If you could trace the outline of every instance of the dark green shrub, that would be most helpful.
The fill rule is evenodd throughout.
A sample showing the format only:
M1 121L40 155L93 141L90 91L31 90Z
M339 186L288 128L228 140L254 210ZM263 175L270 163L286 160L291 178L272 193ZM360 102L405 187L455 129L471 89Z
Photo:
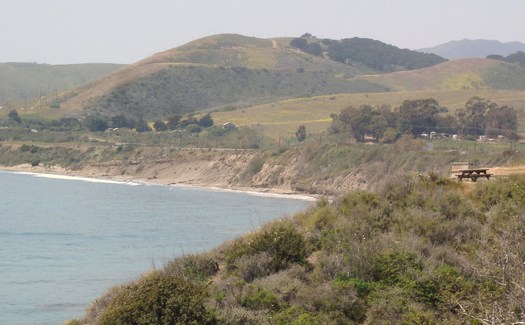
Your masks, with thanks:
M525 202L525 176L512 176L507 178L498 179L493 182L486 182L477 187L476 192L476 196L485 211L489 210L491 207L500 203L510 203L522 206Z
M411 281L411 276L412 270L421 271L422 265L417 260L415 254L409 252L399 251L386 251L388 252L381 253L375 256L374 261L374 267L372 275L373 281L378 281L388 285L402 285L407 281Z
M340 273L337 277L333 282L335 286L342 288L352 288L357 293L359 297L364 297L369 293L371 289L369 283L361 279L353 277L350 277L345 274Z
M40 149L41 148L35 145L23 144L19 149L20 152L29 152L33 154L37 153Z
M182 276L189 277L196 280L203 280L217 273L219 269L218 263L212 258L204 254L200 254L198 255L188 255L175 259L171 261L165 266L164 270L167 274L175 276Z
M123 288L111 302L99 319L99 324L176 324L215 324L214 318L206 309L203 304L207 294L206 289L202 286L183 279L158 272L154 272L135 282Z
M307 311L297 306L293 306L278 313L273 317L275 324L280 325L313 325L320 324L320 319L313 313Z
M259 156L252 158L248 165L243 173L243 178L250 178L261 171L266 161L266 157L262 156Z
M241 301L241 306L249 309L256 310L272 310L274 311L279 309L279 303L277 297L272 293L260 287L248 287Z
M257 233L250 244L251 250L255 253L266 252L272 257L272 269L274 273L285 268L293 263L304 263L307 256L306 243L301 233L289 222L278 222Z

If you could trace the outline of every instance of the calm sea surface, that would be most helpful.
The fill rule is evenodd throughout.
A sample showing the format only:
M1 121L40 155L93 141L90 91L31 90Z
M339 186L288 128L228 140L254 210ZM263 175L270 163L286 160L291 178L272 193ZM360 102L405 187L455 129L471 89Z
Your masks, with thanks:
M253 230L263 223L304 209L312 203L303 200L261 196L239 193L191 188L90 181L86 180L53 178L27 174L0 172L0 324L61 324L65 320L81 316L86 306L112 286L130 280L155 267L159 268L173 257L206 250L224 241Z

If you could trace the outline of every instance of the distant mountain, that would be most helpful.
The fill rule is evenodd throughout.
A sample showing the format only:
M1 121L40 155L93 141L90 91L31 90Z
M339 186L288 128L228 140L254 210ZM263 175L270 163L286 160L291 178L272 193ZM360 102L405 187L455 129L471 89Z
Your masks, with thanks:
M494 40L473 40L463 39L465 40L452 41L433 47L420 49L417 51L428 53L432 53L448 59L471 58L484 58L490 55L499 55L504 56L521 51L525 51L525 44L518 42L510 42L504 43Z
M126 65L116 64L83 64L55 65L31 63L0 63L0 106L7 101L18 101L26 99L37 98L38 96L53 95L58 92L72 89L110 74Z

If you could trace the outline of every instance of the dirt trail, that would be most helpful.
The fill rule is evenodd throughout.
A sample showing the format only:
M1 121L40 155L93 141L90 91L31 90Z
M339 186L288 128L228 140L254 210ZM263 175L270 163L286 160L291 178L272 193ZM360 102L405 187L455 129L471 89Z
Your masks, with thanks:
M498 167L492 167L489 169L489 173L493 174L496 176L507 176L513 174L521 174L525 173L525 165L518 165L518 166Z

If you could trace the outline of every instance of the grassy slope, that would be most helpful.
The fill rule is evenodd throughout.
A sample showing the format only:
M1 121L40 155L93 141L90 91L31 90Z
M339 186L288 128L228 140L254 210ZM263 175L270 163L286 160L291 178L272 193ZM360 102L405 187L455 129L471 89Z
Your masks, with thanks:
M60 65L53 65L30 63L0 63L0 103L9 100L14 101L35 98L40 94L45 95L55 95L55 91L60 92L74 88L86 83L100 78L116 71L125 66L117 64L82 64Z
M265 40L236 35L217 35L195 41L181 47L160 53L136 63L101 81L79 90L77 94L63 103L64 108L79 111L83 106L110 115L126 112L127 104L131 103L137 106L131 113L139 116L141 110L150 110L143 115L154 117L234 104L259 103L278 98L299 96L307 93L316 94L332 92L384 91L384 88L375 86L367 82L350 82L344 79L362 73L362 69L341 64L322 58L311 56L289 47L283 40ZM237 74L244 79L239 81L237 76L230 73L231 68L246 68ZM191 68L199 73L190 75L186 72ZM234 91L245 84L244 90L238 93ZM206 96L210 97L198 102L194 100ZM222 93L220 85L228 88ZM151 97L155 97L155 103L151 104ZM304 75L296 70L303 69Z
M424 90L381 93L340 94L319 96L310 98L299 98L230 111L214 112L212 116L217 124L228 122L241 125L260 124L264 125L265 135L274 139L281 137L293 137L299 125L305 125L308 133L318 134L326 131L331 121L330 114L338 113L344 108L350 105L356 106L365 105L386 105L399 106L405 99L433 98L453 112L457 109L462 108L469 99L475 96L489 99L501 105L510 105L521 111L525 106L525 91L479 89L481 90ZM522 113L520 117L520 124L525 126L525 117Z
M82 324L96 321L101 324L130 323L141 324L171 322L214 324L445 324L522 323L525 319L525 285L522 269L525 260L524 247L525 178L514 177L468 186L431 175L392 178L382 189L374 193L360 191L347 194L332 204L322 201L314 208L289 220L276 221L253 233L232 241L206 253L181 257L167 263L164 268L152 272L129 284L113 288L89 308L85 318L71 324Z
M462 108L469 99L476 96L491 100L501 105L509 105L521 110L525 107L525 84L523 80L525 73L521 67L493 60L481 59L453 60L433 67L414 71L406 71L380 75L358 76L352 79L372 82L390 88L392 92L372 93L342 94L293 99L227 112L215 112L212 117L219 123L231 122L239 125L259 123L263 125L267 136L276 139L280 136L293 137L299 125L305 124L307 132L318 133L325 131L331 121L330 114L339 112L349 105L358 106L366 104L374 106L379 105L386 105L399 106L405 99L434 98L442 105L447 107L452 113L457 109ZM525 126L525 117L522 113L521 124Z

